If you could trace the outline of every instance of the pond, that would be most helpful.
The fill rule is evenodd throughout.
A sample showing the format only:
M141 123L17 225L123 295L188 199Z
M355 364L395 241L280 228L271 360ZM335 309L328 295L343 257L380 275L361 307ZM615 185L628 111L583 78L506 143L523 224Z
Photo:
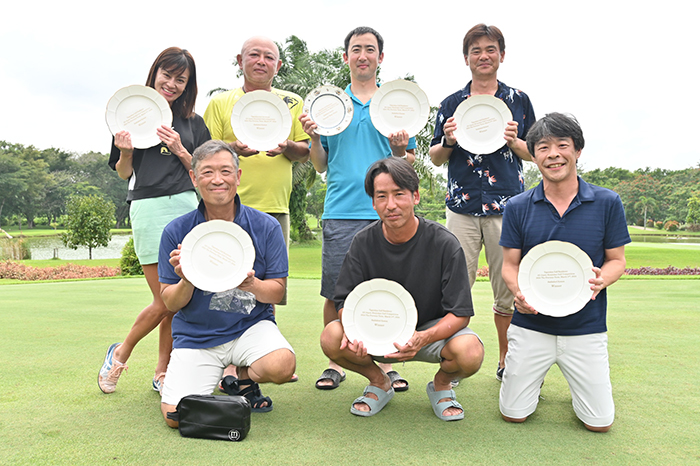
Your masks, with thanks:
M652 235L636 234L630 236L633 242L667 243L670 244L700 244L700 237L696 236L668 235Z
M89 252L87 247L80 247L76 250L71 249L64 246L59 236L50 236L48 237L34 237L22 238L23 242L27 245L31 253L31 259L36 260L42 260L51 259L55 257L65 260L76 260L89 259ZM120 235L113 235L111 240L107 247L100 247L92 249L92 259L110 259L121 258L121 250L131 237L128 233ZM19 240L15 238L11 240L4 238L0 240L0 246L4 246L10 241L15 242ZM0 248L0 260L4 257Z

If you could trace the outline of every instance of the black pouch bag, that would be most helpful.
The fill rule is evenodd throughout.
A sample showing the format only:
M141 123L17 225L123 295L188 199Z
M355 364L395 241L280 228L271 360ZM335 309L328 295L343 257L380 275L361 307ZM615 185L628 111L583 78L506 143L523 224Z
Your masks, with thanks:
M179 431L182 437L202 438L220 440L240 441L246 438L251 426L251 406L249 401L243 396L190 395L181 399L177 406L176 412L167 414L167 418L179 422Z

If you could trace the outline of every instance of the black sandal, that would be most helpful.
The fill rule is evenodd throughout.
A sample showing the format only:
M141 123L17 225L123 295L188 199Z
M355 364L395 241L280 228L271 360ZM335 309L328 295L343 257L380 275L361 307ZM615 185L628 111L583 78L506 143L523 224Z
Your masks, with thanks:
M393 388L395 392L403 392L408 390L409 386L408 381L401 377L397 371L393 370L386 373L389 378ZM393 384L397 382L402 382L406 384L404 386L397 387Z
M236 395L246 397L251 404L251 412L270 412L273 408L272 400L268 397L262 395L259 384L250 379L246 379L242 380L238 380L237 383L238 391ZM242 384L246 388L239 388ZM268 405L263 406L264 402Z

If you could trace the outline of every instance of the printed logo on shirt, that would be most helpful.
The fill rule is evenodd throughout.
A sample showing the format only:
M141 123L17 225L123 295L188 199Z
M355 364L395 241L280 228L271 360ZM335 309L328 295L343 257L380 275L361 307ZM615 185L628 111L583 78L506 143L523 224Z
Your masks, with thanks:
M172 154L167 146L163 143L161 143L160 151L161 155L167 156L172 155Z

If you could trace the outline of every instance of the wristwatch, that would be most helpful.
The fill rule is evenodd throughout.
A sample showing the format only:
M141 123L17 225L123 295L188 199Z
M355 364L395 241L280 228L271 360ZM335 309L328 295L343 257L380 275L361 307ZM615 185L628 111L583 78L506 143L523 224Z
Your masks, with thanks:
M443 148L449 148L449 149L453 148L457 146L457 143L453 144L448 144L445 136L443 135L441 140L441 144Z

